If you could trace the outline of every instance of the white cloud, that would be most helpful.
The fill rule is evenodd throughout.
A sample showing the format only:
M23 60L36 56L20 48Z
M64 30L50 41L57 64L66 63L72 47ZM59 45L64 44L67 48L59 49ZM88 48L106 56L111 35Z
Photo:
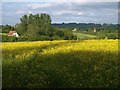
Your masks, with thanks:
M84 15L84 13L82 12L78 12L77 15Z
M48 3L44 4L40 4L36 3L37 4L29 4L26 6L32 9L43 8L47 8L53 5Z
M39 10L37 11L17 11L16 14L20 15L27 14L31 14L44 13L48 13L45 11ZM7 14L6 13L6 15L7 15ZM9 15L8 14L8 16L9 16Z
M32 11L28 11L29 14L34 13Z
M33 12L32 13L32 14L43 13L47 13L47 12L42 10L38 10ZM29 12L29 14L30 14L30 13Z
M58 11L52 14L55 16L70 15L84 15L84 13L79 11L67 10L61 10L63 11Z
M25 12L23 11L17 11L16 14L25 14Z

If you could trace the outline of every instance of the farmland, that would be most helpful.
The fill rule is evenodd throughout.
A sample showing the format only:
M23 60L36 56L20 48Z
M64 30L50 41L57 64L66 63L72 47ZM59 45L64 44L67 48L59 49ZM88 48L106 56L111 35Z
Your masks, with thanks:
M97 38L97 36L88 34L79 33L75 33L75 35L76 35L78 40L85 39L89 39L87 38L92 39Z
M3 42L2 45L2 62L3 70L2 74L3 78L2 82L3 88L27 88L78 88L82 88L86 87L91 88L110 87L111 88L116 87L120 84L118 80L119 80L118 72L120 71L119 67L120 69L118 58L118 40L83 40L79 41L69 40L62 40L58 41L45 41L23 42Z

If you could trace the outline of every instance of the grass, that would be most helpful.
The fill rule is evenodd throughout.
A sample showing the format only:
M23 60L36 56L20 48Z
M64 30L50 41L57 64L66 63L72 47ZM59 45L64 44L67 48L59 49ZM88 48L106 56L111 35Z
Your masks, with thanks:
M76 37L77 35L78 40L85 39L89 39L87 38L92 39L93 39L97 37L98 36L87 34L79 33L75 33Z
M8 35L5 33L0 33L0 35Z
M2 75L3 79L2 84L3 82L3 88L86 88L84 87L91 88L101 88L99 87L105 88L109 87L110 88L118 87L120 85L119 81L119 77L118 74L120 70L120 66L119 65L120 63L118 59L118 40L84 40L82 41L48 41L28 42L24 42L6 43L2 43L2 47L3 51L2 50L3 66L3 73Z

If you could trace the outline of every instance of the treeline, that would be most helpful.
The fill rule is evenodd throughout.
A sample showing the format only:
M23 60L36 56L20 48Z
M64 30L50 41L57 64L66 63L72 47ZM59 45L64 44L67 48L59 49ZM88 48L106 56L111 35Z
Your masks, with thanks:
M8 33L11 29L11 31L15 30L14 26L12 26L7 24L5 25L1 25L0 28L2 31L2 33Z
M118 24L104 24L106 23L102 24L88 23L61 23L57 24L52 24L53 27L64 28L71 30L69 29L73 30L75 27L77 29L76 33L81 33L93 35L97 36L97 39L107 39L105 38L110 39L118 39L119 38L118 35ZM96 32L93 31L96 30Z
M51 26L51 17L47 14L38 14L32 15L34 14L28 14L30 15L25 15L20 18L20 23L16 24L14 29L11 29L17 31L20 36L21 37L19 37L16 39L14 40L21 41L32 41L47 40L59 40L63 39L64 40L75 40L77 39L77 35L76 37L72 32L68 30L63 30L65 31L58 29L60 28L55 28ZM5 31L9 29L6 29L6 25L5 25L3 30L1 31L4 33L8 32L7 33L9 32ZM3 36L4 38L6 37L4 36ZM6 38L8 38L7 35ZM10 28L9 30L11 30Z
M73 34L73 29L77 28L76 29L76 32L74 32L75 33L81 33L93 35L97 36L97 39L107 39L105 38L112 39L117 39L118 37L118 24L104 24L86 23L63 23L55 24L57 23L51 24L51 17L47 14L43 13L41 14L34 14L36 15L31 14L27 15L22 15L24 16L20 17L20 23L18 23L14 26L8 25L2 25L1 24L0 29L2 29L2 33L8 33L10 31L18 31L16 32L20 35L19 36L18 38L14 37L10 37L6 35L2 35L2 41L32 41L49 40L76 40L78 36L77 36L74 34ZM96 32L92 31L95 29L96 29Z
M52 24L52 26L62 28L73 28L71 29L77 28L77 29L85 31L91 29L96 28L98 30L118 30L118 24L105 24L107 23L102 24L90 23L66 23L62 22L64 23L58 23L60 24L56 23Z

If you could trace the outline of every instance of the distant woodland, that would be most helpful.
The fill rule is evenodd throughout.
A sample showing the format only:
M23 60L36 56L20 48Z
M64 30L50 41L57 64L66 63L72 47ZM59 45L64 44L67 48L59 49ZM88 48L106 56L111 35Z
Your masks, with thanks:
M9 24L3 25L1 25L0 28L2 29L2 33L8 34L7 33L10 31L17 31L17 33L21 36L17 38L15 37L9 37L6 35L2 35L3 41L32 41L49 40L78 40L78 38L78 37L82 37L77 35L79 34L78 33L82 34L87 35L87 34L97 36L93 38L96 39L117 39L118 37L118 25L116 24L104 24L86 23L63 23L65 22L59 23L51 23L52 21L50 15L42 13L43 14L34 14L36 15L31 14L27 15L22 15L24 16L20 17L20 23L18 23L14 26L8 25ZM81 38L83 39L90 39L88 36L87 38ZM75 31L72 30L76 29L75 30Z

